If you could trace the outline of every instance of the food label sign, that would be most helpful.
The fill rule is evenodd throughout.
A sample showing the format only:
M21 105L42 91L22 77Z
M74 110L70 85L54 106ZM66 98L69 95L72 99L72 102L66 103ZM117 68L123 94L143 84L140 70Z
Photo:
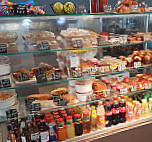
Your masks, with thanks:
M0 88L6 88L11 87L11 84L10 79L3 79L1 80L0 81Z
M35 74L37 81L37 83L40 83L47 82L47 78L45 72L44 74L44 69L43 68L39 68L37 69L36 70L36 76Z
M50 50L50 47L48 42L42 42L37 45L39 50L41 51L42 50Z
M129 5L130 9L130 12L139 12L138 7L138 5Z
M82 40L72 40L73 47L76 48L82 48L83 46Z
M40 111L41 109L41 104L39 103L34 103L30 105L30 111Z
M5 44L0 44L0 53L7 53L7 45Z
M14 10L14 14L17 15L27 15L27 9L26 5L13 5Z
M19 74L18 77L18 81L20 82L29 80L29 78L28 74L24 73L25 74Z

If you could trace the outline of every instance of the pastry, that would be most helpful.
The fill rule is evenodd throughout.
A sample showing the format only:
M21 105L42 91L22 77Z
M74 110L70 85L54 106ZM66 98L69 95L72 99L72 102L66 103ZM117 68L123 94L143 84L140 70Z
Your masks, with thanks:
M66 99L68 103L74 103L72 102L76 101L76 97L73 95L69 94L65 94L61 96L62 99Z
M56 89L50 92L52 96L53 95L61 95L69 93L68 92L67 88L59 88L57 89Z
M51 95L49 94L31 94L33 95L29 95L28 98L34 98L36 100L50 100L51 99Z

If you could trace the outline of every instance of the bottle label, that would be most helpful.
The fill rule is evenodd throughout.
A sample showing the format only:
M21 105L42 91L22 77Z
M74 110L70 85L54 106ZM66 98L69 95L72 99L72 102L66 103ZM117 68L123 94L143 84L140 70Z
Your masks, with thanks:
M89 116L84 116L83 119L84 121L88 121L89 120Z
M105 116L112 116L112 111L106 111L105 114Z
M63 122L58 122L57 125L59 128L63 128Z
M66 123L66 125L72 125L72 122L67 120Z
M22 142L26 142L26 138L22 136L21 135L21 140Z
M31 134L31 141L34 141L39 140L39 132L37 133Z
M97 118L96 110L92 110L91 117L93 118Z
M7 142L12 142L9 140L7 140Z
M49 142L49 132L47 131L43 132L40 132L41 140L41 142Z
M104 125L105 121L105 117L102 115L98 115L97 117L97 121L98 125Z
M113 108L113 114L119 114L119 108Z
M126 111L126 106L124 107L119 107L120 114L121 113L125 113Z

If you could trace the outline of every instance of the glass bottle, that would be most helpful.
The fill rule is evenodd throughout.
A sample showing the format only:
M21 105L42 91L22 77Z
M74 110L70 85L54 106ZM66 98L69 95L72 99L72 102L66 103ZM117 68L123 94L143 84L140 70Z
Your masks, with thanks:
M46 125L44 116L45 115L41 114L40 119L40 124L39 128L40 132L40 136L41 142L49 142L49 127Z
M105 110L102 104L100 104L99 106L98 104L97 111L97 128L99 129L103 129L105 126Z
M39 135L40 135L38 127L35 123L34 121L31 126L32 126L31 129L30 138L31 142L39 142Z
M90 133L91 129L91 125L89 117L89 113L88 112L84 112L83 115L83 132L84 134L89 133Z
M73 123L72 116L67 116L66 119L66 132L68 140L70 138L76 137L75 136L75 131Z
M54 120L49 119L50 123L48 123L50 134L50 141L52 142L56 142L57 140L57 132L56 125L56 121Z
M92 131L96 131L97 129L97 113L94 105L93 107L92 105L91 110L91 129Z
M57 137L58 141L64 141L66 138L66 131L63 118L58 118L57 121Z
M142 106L141 111L142 109L141 113L142 111L141 116L144 117L145 117L149 115L149 111L148 104L146 99L142 99Z
M22 128L21 135L21 142L27 142L27 140L25 128Z
M74 115L75 123L75 135L78 136L82 135L83 133L83 126L81 120L81 115L80 114L76 114Z
M7 142L15 142L15 136L12 130L11 125L8 125L7 128L8 131Z

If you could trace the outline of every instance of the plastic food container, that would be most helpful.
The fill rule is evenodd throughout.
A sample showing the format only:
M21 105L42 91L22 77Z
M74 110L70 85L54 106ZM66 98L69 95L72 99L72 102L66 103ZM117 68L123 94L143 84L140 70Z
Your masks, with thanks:
M2 75L9 74L11 71L9 62L9 58L5 56L4 57L0 57L0 77Z
M82 79L84 80L79 80L75 82L76 86L75 85L76 89L76 92L79 93L84 93L82 94L87 93L92 91L92 79Z
M4 95L8 94L11 96L7 99L2 100L2 102L0 99L0 109L5 109L15 104L16 99L16 95L17 96L15 92L11 91L4 91L0 93L3 97L3 93Z
M79 101L84 102L86 102L89 96L90 96L94 93L92 91L90 92L82 94L84 93L80 93L76 92L76 95Z

